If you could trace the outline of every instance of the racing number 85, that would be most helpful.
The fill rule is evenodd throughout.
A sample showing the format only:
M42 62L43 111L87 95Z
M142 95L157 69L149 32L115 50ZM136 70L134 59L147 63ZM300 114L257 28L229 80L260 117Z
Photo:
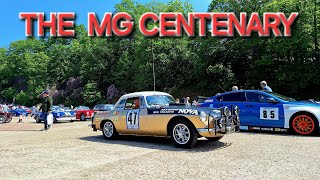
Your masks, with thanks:
M274 119L275 117L274 111L272 111L274 110L270 111L270 118ZM264 118L268 118L268 114L266 113L268 113L265 109L263 112L263 116Z

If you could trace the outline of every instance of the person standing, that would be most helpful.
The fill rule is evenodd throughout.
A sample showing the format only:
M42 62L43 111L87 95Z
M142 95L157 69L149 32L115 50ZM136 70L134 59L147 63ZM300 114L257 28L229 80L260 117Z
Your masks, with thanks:
M44 125L44 129L41 130L44 131L45 131L49 129L50 127L50 125L48 125L47 118L48 115L53 103L53 99L52 98L49 94L48 90L46 90L41 93L42 99L42 104L39 110L40 112L42 109L43 115Z
M191 106L190 101L189 103L190 97L186 97L185 100L185 105L187 106Z
M268 86L266 81L261 81L260 84L262 88L262 91L271 92L272 92L272 89Z
M232 89L232 91L238 91L238 86L233 86Z

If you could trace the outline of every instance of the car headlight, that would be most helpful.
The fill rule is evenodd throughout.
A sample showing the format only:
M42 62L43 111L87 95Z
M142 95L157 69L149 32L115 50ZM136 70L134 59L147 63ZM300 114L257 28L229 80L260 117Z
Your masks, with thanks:
M238 106L235 105L233 108L233 113L238 116L240 111L240 108L239 110Z
M60 116L60 113L57 113L57 116Z
M201 111L200 114L200 120L203 122L205 122L207 118L207 114L203 111Z
M223 115L226 116L231 116L231 112L229 108L228 107L224 107L223 111Z

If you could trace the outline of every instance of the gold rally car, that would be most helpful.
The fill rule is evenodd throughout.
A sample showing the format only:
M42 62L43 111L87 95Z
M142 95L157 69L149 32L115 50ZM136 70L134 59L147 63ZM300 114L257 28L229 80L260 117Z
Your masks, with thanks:
M177 147L186 148L192 148L196 143L198 137L205 137L209 140L216 141L222 138L227 133L237 131L239 124L239 110L237 106L233 106L231 111L228 107L223 107L219 109L187 106L183 104L177 104L174 99L170 94L161 92L149 91L151 92L138 92L124 95L120 98L111 111L97 112L92 119L92 127L94 131L101 130L104 136L107 140L116 138L119 134L132 135L140 135L157 136L170 137Z

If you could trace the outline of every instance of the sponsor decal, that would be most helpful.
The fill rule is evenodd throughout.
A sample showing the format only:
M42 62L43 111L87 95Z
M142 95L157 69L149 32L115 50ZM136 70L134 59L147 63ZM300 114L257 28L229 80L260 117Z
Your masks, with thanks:
M272 128L261 128L261 131L274 131L274 129Z
M249 130L249 127L247 126L239 126L239 129L242 130Z
M195 115L199 115L199 114L198 110L188 109L166 109L154 110L150 110L149 108L148 113L149 114L184 114Z
M264 131L279 132L288 132L288 129L279 128L263 127L253 127L249 126L248 129L250 131L258 130L259 131ZM245 128L248 126L240 126L240 130L246 130Z

